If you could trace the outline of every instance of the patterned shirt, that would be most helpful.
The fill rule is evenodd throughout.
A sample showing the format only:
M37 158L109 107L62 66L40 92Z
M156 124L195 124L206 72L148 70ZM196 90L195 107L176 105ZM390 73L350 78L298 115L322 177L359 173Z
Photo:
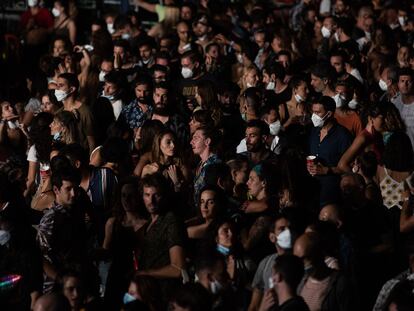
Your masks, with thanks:
M390 294L394 287L399 283L404 280L408 279L413 280L414 278L414 273L410 273L410 271L406 270L392 279L386 282L382 288L377 298L376 302L374 306L373 311L382 311L386 310L386 305Z
M146 120L150 119L152 115L153 110L153 106L147 105L148 109L145 113L138 104L138 99L135 99L129 104L123 107L121 115L122 114L123 115L127 123L131 129L133 129L140 128Z
M200 168L199 174L197 174L194 178L194 201L196 206L198 206L198 200L200 193L201 189L206 186L205 176L206 174L207 166L213 164L220 163L222 162L218 157L216 154L211 154L207 160L203 163L200 163L201 167Z

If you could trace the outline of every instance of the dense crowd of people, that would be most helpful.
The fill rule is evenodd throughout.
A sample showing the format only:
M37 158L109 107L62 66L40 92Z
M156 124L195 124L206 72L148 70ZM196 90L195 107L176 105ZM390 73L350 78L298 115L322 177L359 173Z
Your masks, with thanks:
M104 6L101 16L89 16L91 22L80 21L76 0L27 0L27 9L21 16L19 33L0 29L0 107L0 310L92 310L283 311L414 310L414 6L411 1L293 0L255 1L202 0L194 1L165 0L156 5L150 1L136 0L128 14ZM144 28L141 16L144 11L158 19Z

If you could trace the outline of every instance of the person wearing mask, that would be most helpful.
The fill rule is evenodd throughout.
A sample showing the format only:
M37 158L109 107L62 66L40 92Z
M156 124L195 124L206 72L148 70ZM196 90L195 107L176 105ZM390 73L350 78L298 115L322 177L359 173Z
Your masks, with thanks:
M124 94L124 89L126 82L124 75L120 72L108 72L104 77L104 84L103 91L101 96L109 100L112 106L114 115L116 121L120 117L122 110L124 106L123 98Z
M339 197L339 177L340 171L337 167L340 158L344 152L348 149L352 142L350 133L347 129L338 124L334 117L334 113L336 108L335 102L331 97L323 96L312 104L312 112L313 110L312 121L314 126L309 137L309 147L310 155L316 156L316 161L308 162L308 172L318 180L321 188L320 197L320 204L323 205L329 202L336 201Z
M380 72L378 84L381 91L381 96L379 97L379 101L387 100L392 102L397 98L399 90L398 87L398 67L391 65L385 65Z
M79 81L75 74L71 73L61 73L57 80L57 88L55 91L55 95L57 100L63 103L63 110L65 111L72 112L78 120L77 124L79 135L79 141L83 147L87 149L91 152L95 147L94 119L92 114L90 108L79 100Z
M54 6L52 10L52 13L54 17L54 25L53 30L54 34L58 36L62 36L68 38L73 46L76 41L76 33L77 29L76 25L74 21L71 17L69 11L69 6L68 1L64 0L58 0L54 2Z
M309 311L309 308L302 297L297 295L296 291L304 275L304 269L302 260L294 255L288 254L283 254L274 260L272 275L269 280L272 286L266 293L262 301L259 311L277 310L280 311Z
M256 271L252 284L253 292L248 311L254 311L259 310L260 304L265 293L271 288L272 283L270 280L272 277L273 264L278 257L284 254L291 249L293 245L291 233L289 228L290 224L289 220L282 214L276 217L272 223L269 230L269 238L273 245L275 246L276 252L262 259Z

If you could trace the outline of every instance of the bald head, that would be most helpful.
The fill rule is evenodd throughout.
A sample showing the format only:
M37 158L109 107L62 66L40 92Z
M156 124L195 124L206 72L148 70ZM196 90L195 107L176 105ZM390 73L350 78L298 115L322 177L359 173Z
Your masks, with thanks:
M303 234L295 241L293 250L293 254L298 257L303 259L306 266L312 265L313 266L318 265L322 261L323 263L323 255L321 249L321 245L319 237L317 233L310 232Z
M70 311L71 307L68 301L63 295L56 293L49 293L51 294L46 294L37 299L34 305L33 311Z
M319 220L324 221L328 221L334 223L338 228L342 226L342 221L340 213L340 209L338 205L334 204L329 204L324 206L321 210L319 214Z

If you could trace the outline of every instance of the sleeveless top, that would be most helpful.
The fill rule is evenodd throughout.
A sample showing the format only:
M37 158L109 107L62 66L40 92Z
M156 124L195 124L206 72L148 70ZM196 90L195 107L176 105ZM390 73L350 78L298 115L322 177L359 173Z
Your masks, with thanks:
M414 172L403 181L399 182L393 179L388 173L387 169L384 166L385 177L380 183L381 192L383 199L383 204L389 209L395 206L402 210L402 203L401 195L404 190L404 181L408 183L409 186L412 187L410 180L414 174Z

